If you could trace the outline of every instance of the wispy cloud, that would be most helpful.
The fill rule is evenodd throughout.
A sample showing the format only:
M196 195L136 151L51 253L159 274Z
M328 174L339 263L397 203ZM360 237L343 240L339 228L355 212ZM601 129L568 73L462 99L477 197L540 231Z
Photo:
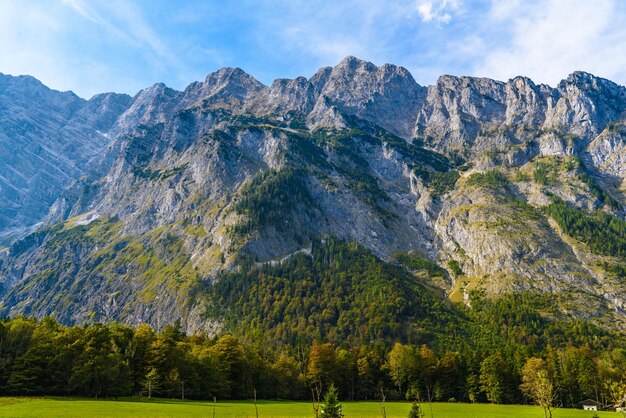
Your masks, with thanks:
M62 90L73 90L85 97L104 91L119 91L133 93L146 86L150 76L159 81L165 76L154 76L156 72L174 76L189 82L191 78L185 66L150 26L136 5L117 0L96 3L77 0L47 1L33 0L26 2L10 1L0 2L0 71L5 73L33 75L51 87Z
M592 2L583 0L514 1L510 3L494 0L488 17L490 24L502 27L504 32L509 27L508 37L501 37L496 44L491 43L482 58L475 65L474 73L505 79L518 75L528 75L536 81L549 83L553 85L570 73L576 70L584 70L606 77L621 80L626 80L626 13L621 0L597 0Z
M71 8L81 16L94 23L113 36L118 37L148 55L154 65L172 65L178 70L183 70L183 64L145 20L140 10L130 2L119 0L111 0L105 3L99 3L105 6L104 13L99 11L90 4L82 0L63 0L63 4Z
M314 2L296 1L290 3L291 7L282 8L281 12L274 17L265 15L261 19L260 30L264 37L264 41L273 45L280 43L282 53L286 52L298 55L306 54L315 62L321 65L332 65L348 55L352 55L380 63L387 62L410 42L415 32L403 39L398 39L407 28L411 28L419 21L415 0L402 0L388 3L375 0L350 0L342 2L328 2L322 7ZM273 33L273 37L266 34ZM404 49L404 56L408 55Z
M89 6L80 0L62 0L62 4L72 9L84 18L103 28L110 33L127 41L133 41L131 37L127 36L125 32L114 25Z
M0 71L5 73L18 74L35 74L49 83L53 82L57 85L69 86L68 80L63 63L59 63L59 46L57 40L60 34L64 29L61 23L63 20L54 7L45 10L37 5L26 2L0 2ZM47 68L48 70L45 78L42 70Z

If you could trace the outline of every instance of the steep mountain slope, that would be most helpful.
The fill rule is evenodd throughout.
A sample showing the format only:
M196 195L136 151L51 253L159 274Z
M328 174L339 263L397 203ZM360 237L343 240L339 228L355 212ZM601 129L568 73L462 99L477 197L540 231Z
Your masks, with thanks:
M95 96L87 102L70 92L60 92L51 90L32 77L24 76L16 77L0 74L0 199L4 203L0 207L0 243L18 237L44 217L63 189L82 174L91 161L109 142L107 132L120 114L127 109L131 101L130 96L117 94L103 94Z
M436 298L446 295L454 301L469 301L472 291L494 296L518 292L550 293L563 314L612 326L623 323L626 292L623 287L624 253L598 247L590 230L612 224L608 238L616 242L626 238L623 223L623 151L626 98L625 88L585 73L574 73L553 89L520 77L505 83L481 78L442 76L435 86L420 87L405 69L388 64L381 67L349 57L333 68L322 68L311 79L277 80L268 88L239 69L224 68L179 92L158 84L140 92L108 130L113 141L90 171L66 189L50 211L47 227L13 245L3 259L0 278L4 286L3 306L8 314L54 315L66 323L115 319L131 323L148 322L158 327L181 317L188 330L215 330L224 319L231 325L241 318L260 320L244 301L256 287L245 285L236 296L219 280L261 280L253 271L262 262L290 266L291 256L306 257L315 242L356 241L383 263L403 264L415 284L406 285L407 273L396 273L389 283L404 283L414 296L424 291ZM324 292L326 269L313 268L305 292ZM322 316L324 333L337 336L337 316ZM288 303L297 296L290 287L267 285ZM567 222L568 208L589 219L584 227ZM217 309L222 295L227 311Z

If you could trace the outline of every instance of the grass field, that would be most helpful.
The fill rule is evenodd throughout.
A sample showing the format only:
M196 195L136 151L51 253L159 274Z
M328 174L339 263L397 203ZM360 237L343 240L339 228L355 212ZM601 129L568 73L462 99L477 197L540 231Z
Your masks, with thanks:
M213 417L213 402L187 401L160 399L150 399L100 400L65 398L0 398L0 417L7 417ZM433 403L432 408L434 418L543 418L543 412L540 408L532 406L477 404L448 403ZM299 402L278 402L258 401L259 417L313 417L312 408L309 403ZM215 417L255 417L255 408L253 402L218 402L215 409ZM343 409L346 417L382 417L380 404L375 402L343 402ZM410 402L387 402L386 406L387 418L406 417L410 408ZM553 418L592 418L595 412L569 409L556 409L553 414ZM599 417L621 417L616 412L598 412ZM425 417L430 418L429 404L423 404Z

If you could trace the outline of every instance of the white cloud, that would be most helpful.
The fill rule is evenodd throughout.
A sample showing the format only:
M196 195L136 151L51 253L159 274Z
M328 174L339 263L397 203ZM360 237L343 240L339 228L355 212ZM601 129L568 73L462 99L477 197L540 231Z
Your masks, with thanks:
M460 4L458 0L439 0L437 1L425 1L418 3L417 10L419 15L423 22L429 23L430 22L434 22L446 24L450 22L452 18L451 12L456 12L459 8Z
M509 0L505 1L492 1L490 13L492 18L500 20L510 18L513 14L518 13L523 9L519 9L523 4L523 0Z
M450 14L446 13L444 13L438 17L438 21L446 24L450 22L451 18L452 18Z
M418 6L418 12L423 21L428 22L432 21L435 16L434 16L432 8L433 7L432 2L425 2L427 3L423 3Z
M537 82L542 82L554 85L574 71L582 70L619 81L626 79L626 13L620 0L555 0L528 2L514 2L504 6L502 1L494 0L490 17L493 23L500 25L503 29L510 28L510 39L503 43L499 41L495 46L485 51L482 61L476 65L474 73L501 79L507 79L521 74L528 76Z

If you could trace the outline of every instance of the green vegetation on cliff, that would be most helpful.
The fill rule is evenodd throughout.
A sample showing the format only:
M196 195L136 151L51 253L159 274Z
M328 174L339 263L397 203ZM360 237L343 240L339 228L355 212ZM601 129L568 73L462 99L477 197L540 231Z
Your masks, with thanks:
M398 267L382 262L358 244L329 239L324 242L313 241L311 255L299 253L276 265L266 264L258 267L249 263L243 264L237 272L224 274L213 288L214 305L224 314L228 329L244 334L254 329L263 330L272 340L287 343L318 340L334 342L365 343L390 342L397 339L406 341L417 338L432 342L436 333L442 332L455 322L453 310L438 300L411 275Z
M597 211L590 214L583 209L572 207L557 197L553 197L551 203L544 208L545 212L555 220L559 226L565 233L583 243L587 244L592 252L597 254L621 257L626 257L626 221L614 216L601 211Z
M501 172L497 170L493 170L482 173L474 173L469 176L467 182L467 186L472 186L494 188L505 186L509 183L505 175Z
M237 213L246 217L245 221L235 226L234 231L241 234L245 234L257 229L270 226L283 231L286 227L285 222L298 206L307 207L313 206L313 202L307 189L302 172L291 168L287 167L279 170L269 169L252 178L252 180L243 186L240 192L240 197L234 207Z
M174 309L190 306L202 287L198 273L193 266L181 239L167 228L154 229L140 238L124 234L121 222L113 218L99 218L86 225L73 225L71 221L42 231L38 237L30 238L16 245L16 250L25 251L36 241L41 245L36 260L37 271L26 280L14 286L5 298L5 306L18 306L26 312L42 312L55 315L59 319L65 321L77 314L83 321L106 320L101 304L110 304L109 315L122 319L153 303L155 299L167 300L175 305L167 308ZM109 296L103 300L91 299L87 305L81 296L97 290ZM25 291L39 293L39 298L22 300L18 295Z

